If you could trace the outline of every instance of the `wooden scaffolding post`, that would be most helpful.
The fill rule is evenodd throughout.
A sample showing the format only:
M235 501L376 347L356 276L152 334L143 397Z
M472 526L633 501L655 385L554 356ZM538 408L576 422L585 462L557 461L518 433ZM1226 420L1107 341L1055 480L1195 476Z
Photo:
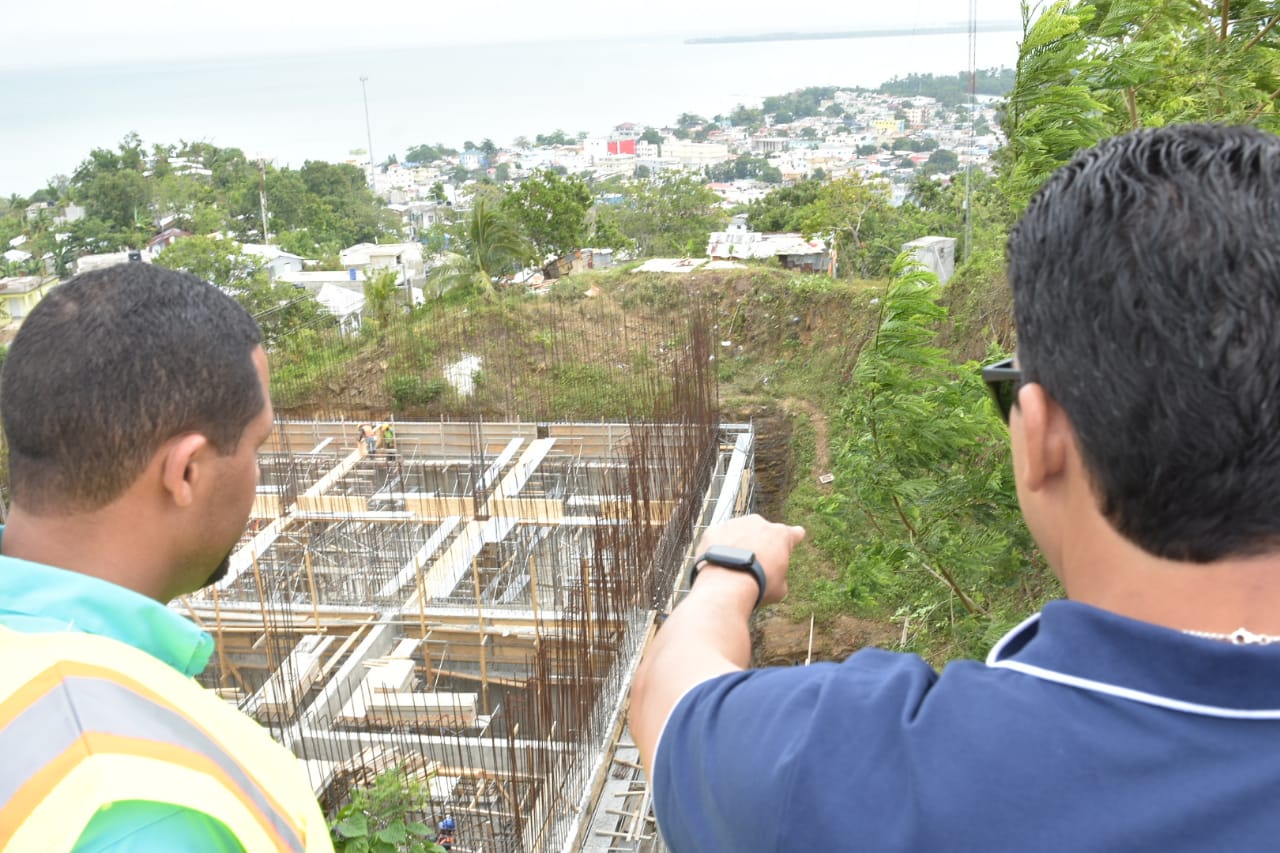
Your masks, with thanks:
M424 642L427 636L427 631L425 621L425 584L422 571L421 549L414 554L415 571L417 580L417 600L419 613L420 633L420 637ZM429 659L424 653L424 660L426 660L429 668Z
M318 611L317 595L310 548L307 548L304 552L304 561L308 582L313 611L314 628L317 633L322 632Z
M589 556L582 560L582 571L583 595L588 642L587 648L590 653L595 651L595 633L593 625L592 612L591 565L591 557ZM591 666L591 660L594 656L588 654L588 665ZM592 670L594 675L594 666Z
M219 665L219 686L227 687L227 679L229 672L223 644L222 622L220 604L219 586L215 583L212 587L212 593L215 611L216 641L215 645L218 653Z
M274 673L278 668L271 637L271 630L266 609L266 592L263 581L256 551L252 556L252 563L258 595L258 600L263 626L263 639L269 670Z
M487 668L487 641L481 597L481 588L478 569L478 556L472 558L472 569L474 590L476 603L478 626L480 641L480 663L482 687L482 704L486 715L491 713L489 698L489 682Z
M531 598L534 620L534 634L535 652L540 660L541 652L541 625L538 596L538 589L535 558L530 555L529 562L530 584Z

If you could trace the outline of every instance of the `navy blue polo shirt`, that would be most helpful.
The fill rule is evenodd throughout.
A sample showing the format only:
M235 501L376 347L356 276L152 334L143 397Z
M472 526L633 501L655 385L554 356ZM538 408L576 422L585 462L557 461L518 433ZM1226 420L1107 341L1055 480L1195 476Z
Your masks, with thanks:
M1236 646L1125 618L1076 602L1059 601L1014 629L996 645L985 662L952 662L940 676L919 657L867 648L838 664L752 670L718 677L694 687L678 702L661 735L650 777L659 827L672 851L1095 851L1252 851L1280 849L1280 646Z

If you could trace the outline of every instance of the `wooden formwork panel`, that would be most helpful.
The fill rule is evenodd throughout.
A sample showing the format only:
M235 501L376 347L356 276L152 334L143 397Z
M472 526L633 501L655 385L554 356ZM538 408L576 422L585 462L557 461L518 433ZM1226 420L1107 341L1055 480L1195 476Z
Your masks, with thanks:
M562 522L565 517L563 504L560 500L507 498L509 499L495 499L489 502L489 512L491 516L505 518L515 518L525 521L550 522Z
M362 514L368 512L368 498L363 496L343 495L303 495L298 498L297 507L302 513L351 514Z
M665 525L671 518L675 510L676 501L649 501L647 505L648 509L647 518L640 518L643 514L642 510L645 505L624 499L602 501L600 505L601 515L606 518L646 523L650 525Z
M417 495L409 493L402 496L407 511L424 520L439 520L453 516L470 517L474 512L474 504L471 496L439 496Z
M256 494L251 511L250 518L273 518L280 514L281 506L281 496L277 494Z
M372 722L386 724L409 722L425 726L454 728L475 727L477 720L477 707L478 693L445 693L387 692L371 695L365 699L365 718Z

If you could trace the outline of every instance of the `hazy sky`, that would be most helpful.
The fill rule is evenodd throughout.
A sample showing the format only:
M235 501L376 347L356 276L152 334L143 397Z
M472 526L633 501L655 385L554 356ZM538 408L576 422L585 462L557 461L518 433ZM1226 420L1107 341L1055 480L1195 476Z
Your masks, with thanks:
M737 0L731 4L662 0L626 4L572 0L497 0L487 3L381 0L365 3L328 0L223 0L215 4L169 3L149 9L98 0L47 0L9 4L2 17L7 37L0 64L11 69L276 50L409 45L439 42L463 44L669 33L708 35L732 32L818 31L860 28L916 26L967 21L969 4L958 0L897 0L888 3L865 0L813 0L795 5L772 0ZM977 0L977 16L980 21L1008 22L1020 20L1020 0Z

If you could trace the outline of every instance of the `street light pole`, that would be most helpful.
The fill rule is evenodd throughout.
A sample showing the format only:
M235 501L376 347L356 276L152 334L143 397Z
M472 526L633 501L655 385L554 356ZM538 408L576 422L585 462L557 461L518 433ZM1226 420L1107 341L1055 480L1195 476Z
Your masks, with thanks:
M362 89L368 147L368 151L370 163L369 170L369 179L370 189L376 192L375 175L376 164L373 151L367 94L367 76L362 76L359 78L362 85Z

